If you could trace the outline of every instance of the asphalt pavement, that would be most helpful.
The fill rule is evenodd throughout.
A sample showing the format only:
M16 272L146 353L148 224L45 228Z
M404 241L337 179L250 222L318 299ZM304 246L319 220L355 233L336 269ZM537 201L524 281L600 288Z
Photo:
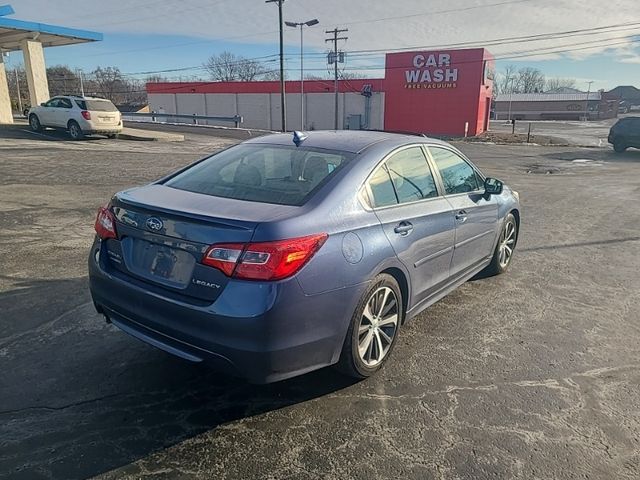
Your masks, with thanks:
M638 479L640 468L640 150L617 155L609 149L463 144L459 146L488 174L502 179L520 192L523 207L521 238L510 270L506 275L470 281L401 329L398 346L383 370L367 381L355 382L330 369L267 386L254 386L173 357L144 344L106 324L93 309L88 292L86 262L96 210L118 190L152 180L238 140L188 131L180 144L99 139L73 143L60 134L35 135L20 127L0 128L0 479L156 478L215 479L377 479L394 478L437 479L541 478Z

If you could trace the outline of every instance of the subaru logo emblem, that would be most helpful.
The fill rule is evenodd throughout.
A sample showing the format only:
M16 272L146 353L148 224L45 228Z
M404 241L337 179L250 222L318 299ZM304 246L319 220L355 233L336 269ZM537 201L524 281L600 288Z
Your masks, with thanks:
M164 226L162 221L158 218L154 217L149 217L146 222L146 225L150 230L155 231L160 231L163 227Z

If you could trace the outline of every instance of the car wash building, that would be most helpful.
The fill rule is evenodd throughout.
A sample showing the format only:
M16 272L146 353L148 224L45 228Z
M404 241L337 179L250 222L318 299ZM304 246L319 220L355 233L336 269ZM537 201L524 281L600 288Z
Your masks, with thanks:
M466 49L391 53L386 54L384 78L372 79L342 80L338 82L339 101L338 116L338 128L381 130L451 136L477 135L487 130L488 126L493 84L494 59L486 49ZM238 115L243 117L242 127L269 130L281 130L280 83L270 81L253 81L249 82L183 82L147 83L147 90L150 109L155 113L166 114L232 117ZM304 81L304 95L301 95L301 81L285 81L287 124L289 129L317 130L334 128L334 82L329 80ZM208 119L205 123L223 125L227 123ZM304 102L304 119L300 103Z

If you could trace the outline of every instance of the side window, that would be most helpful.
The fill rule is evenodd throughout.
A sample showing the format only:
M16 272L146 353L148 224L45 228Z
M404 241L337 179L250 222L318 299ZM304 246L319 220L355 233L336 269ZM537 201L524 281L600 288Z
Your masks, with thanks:
M60 98L57 106L60 108L64 108L71 109L72 107L71 101L70 100L65 98Z
M386 163L399 203L405 203L438 196L436 185L423 151L420 147L412 147L401 151L391 156Z
M59 99L55 98L54 98L46 102L45 106L50 108L54 108L60 106L58 105Z
M429 147L431 155L441 175L444 185L446 194L453 194L471 192L480 189L479 178L475 171L463 158L451 151L443 148L435 147Z
M369 181L369 187L373 198L372 199L373 207L382 207L397 204L397 198L389 174L385 165L378 168Z

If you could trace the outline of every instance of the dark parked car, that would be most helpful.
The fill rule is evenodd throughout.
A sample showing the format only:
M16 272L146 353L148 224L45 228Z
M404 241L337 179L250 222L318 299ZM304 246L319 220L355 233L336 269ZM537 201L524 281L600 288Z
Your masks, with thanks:
M615 151L619 153L624 152L628 147L640 148L640 117L627 117L619 120L611 128L608 137L608 142L612 144Z
M402 324L479 272L502 273L509 267L518 238L520 215L518 194L495 179L485 177L464 155L447 143L422 137L363 131L316 132L275 135L255 138L213 155L149 185L120 192L99 213L95 224L97 235L89 257L90 290L97 309L122 330L161 349L195 362L205 361L255 382L272 382L338 363L342 370L361 379L377 371L392 351Z

